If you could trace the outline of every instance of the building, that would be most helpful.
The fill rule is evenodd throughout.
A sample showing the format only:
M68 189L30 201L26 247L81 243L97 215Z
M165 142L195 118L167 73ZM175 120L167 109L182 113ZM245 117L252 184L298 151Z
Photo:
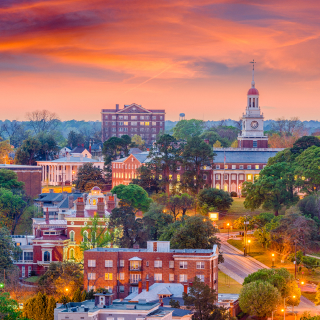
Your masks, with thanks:
M105 288L114 293L117 298L125 298L129 294L134 292L141 293L143 289L147 289L155 283L176 283L187 284L192 281L196 276L202 281L209 285L213 289L218 290L217 282L218 278L218 248L215 244L212 249L170 249L170 241L148 241L146 249L138 248L97 248L85 251L84 256L84 285L87 290L98 288Z
M41 181L42 185L49 185L53 186L66 185L71 185L74 180L76 179L78 171L81 166L86 163L92 163L95 168L104 169L104 162L102 158L96 159L91 158L90 152L84 154L88 156L84 156L81 152L74 155L67 154L67 156L59 159L44 161L37 161L38 166L40 166L42 170L42 179ZM42 192L41 191L36 193L38 194Z
M130 136L139 135L145 141L147 145L152 143L160 132L164 132L165 126L165 110L161 109L146 109L139 105L134 103L129 105L124 105L124 109L120 109L117 103L115 109L104 109L101 111L102 123L102 141L105 141L111 137L120 137L125 134Z
M89 235L86 230L82 235L81 230L91 225L91 219L97 213L99 216L99 222L103 225L107 227L107 223L110 212L117 204L117 198L110 193L104 195L98 187L94 187L89 194L82 194L80 198L78 195L72 199L71 197L63 199L62 203L66 202L69 208L64 212L54 217L58 219L50 219L49 214L49 208L45 212L45 218L33 218L32 235L24 236L17 236L12 238L16 245L19 245L22 250L21 257L14 263L20 268L20 277L27 277L32 271L39 275L44 273L51 262L57 262L69 260L74 261L80 261L84 258L80 249L80 244L87 239ZM57 196L53 192L51 196Z
M42 175L42 168L39 166L20 165L16 165L0 164L0 169L4 169L11 170L15 172L16 172L18 181L23 182L24 182L24 190L27 195L31 197L34 197L38 195L41 191L42 185L41 187Z
M127 301L113 300L113 294L107 293L94 294L95 298L94 300L89 300L77 303L71 302L65 305L57 304L57 307L54 311L54 320L63 320L68 319L79 320L83 319L90 320L155 320L191 320L192 314L191 310L186 310L162 307L159 301L148 302L144 300L139 300L138 302L134 303Z
M247 93L247 102L246 111L242 118L242 131L238 138L238 148L268 148L268 137L264 135L264 131L263 126L264 118L263 113L261 113L259 102L259 91L255 88L254 73L254 61L253 63L252 78L251 87Z

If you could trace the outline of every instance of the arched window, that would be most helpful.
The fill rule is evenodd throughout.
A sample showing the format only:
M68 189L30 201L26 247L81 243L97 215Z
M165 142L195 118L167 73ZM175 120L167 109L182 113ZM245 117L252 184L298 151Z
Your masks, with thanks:
M74 249L70 249L69 254L69 259L74 259Z
M74 240L75 238L75 232L74 231L70 231L69 235L70 237L70 241L76 241Z
M44 253L44 261L49 262L51 261L50 256L50 252L46 251Z
M88 240L88 233L89 232L85 231L83 233L83 242L87 242Z

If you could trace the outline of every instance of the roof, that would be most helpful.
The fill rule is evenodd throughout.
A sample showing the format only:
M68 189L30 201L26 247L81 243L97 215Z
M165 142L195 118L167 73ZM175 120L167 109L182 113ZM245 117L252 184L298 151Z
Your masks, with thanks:
M56 163L67 162L65 163L72 162L79 162L77 163L90 162L103 163L103 161L101 161L86 157L83 157L82 159L79 157L75 157L71 156L69 157L65 157L49 161L37 161L37 163Z
M4 164L0 164L0 169L18 170L42 170L42 167L40 166L22 165L16 165Z
M253 87L249 89L247 95L259 95L259 91L255 88Z
M129 150L129 154L134 154L143 153L141 152L143 151L138 148L132 148Z
M129 261L142 261L142 259L138 257L132 257L134 258L130 258Z
M135 154L132 154L130 155L134 157L141 163L147 162L146 161L148 157L149 153L150 152L146 151L144 152L143 152ZM112 161L118 163L122 163L126 161L130 156L128 157L122 158Z
M143 252L151 252L144 248L142 250L141 248L137 249L131 248L94 248L86 251L87 252L138 252L136 253ZM209 254L215 254L215 251L212 249L171 249L170 252L179 254L180 253L195 253L200 254L198 253ZM156 253L160 253L158 252L153 252Z
M173 311L172 316L175 317L182 317L186 315L192 314L192 311L191 310L181 309L166 307L159 307L159 310L168 311Z
M74 148L71 152L72 153L81 153L86 150L86 148L82 146L78 146Z
M256 164L260 163L263 164L267 164L269 158L273 157L279 152L277 151L270 151L266 149L265 151L258 151L253 149L250 151L245 151L235 150L235 151L220 149L222 150L215 150L213 151L217 154L214 158L214 163L224 163L224 155L226 159L226 164L231 163L249 163Z

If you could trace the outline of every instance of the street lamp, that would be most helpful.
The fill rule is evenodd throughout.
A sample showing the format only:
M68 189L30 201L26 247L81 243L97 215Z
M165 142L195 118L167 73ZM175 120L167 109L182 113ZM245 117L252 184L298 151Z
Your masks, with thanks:
M251 240L250 239L248 240L249 246L249 254L251 250L250 251L250 246Z
M272 253L272 268L275 268L274 261L275 263L275 255L276 254Z
M286 304L285 303L286 299L290 297L291 296L288 296L284 298L284 308L281 310L284 314L284 320L285 320L285 312ZM294 295L291 297L294 299L297 297Z
M228 240L229 238L229 232L230 226L229 228L230 224L231 223L227 223L228 233Z

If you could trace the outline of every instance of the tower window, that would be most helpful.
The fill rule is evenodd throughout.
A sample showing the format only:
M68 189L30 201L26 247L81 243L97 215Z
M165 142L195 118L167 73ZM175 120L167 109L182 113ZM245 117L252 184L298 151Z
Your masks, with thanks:
M253 141L253 148L257 148L257 141Z

